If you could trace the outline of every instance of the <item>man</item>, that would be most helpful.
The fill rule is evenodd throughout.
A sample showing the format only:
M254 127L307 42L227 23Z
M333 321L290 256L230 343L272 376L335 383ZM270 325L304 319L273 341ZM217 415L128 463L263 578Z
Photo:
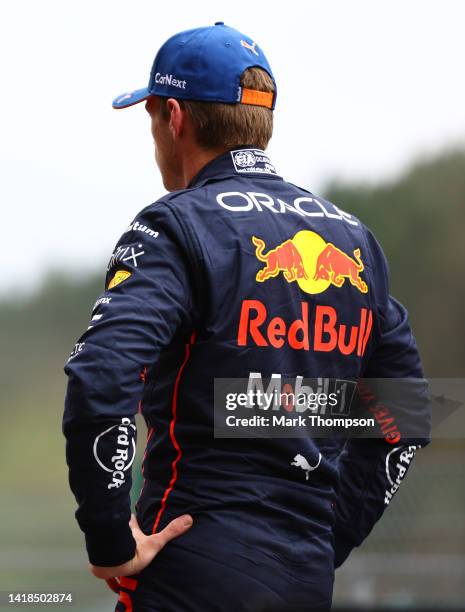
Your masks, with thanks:
M69 378L64 419L71 487L79 504L76 516L85 537L92 572L120 591L117 611L197 611L330 609L335 570L370 531L398 486L387 481L386 470L394 441L407 467L422 439L412 441L385 439L344 440L334 436L229 439L213 435L214 383L221 379L249 379L261 386L267 380L295 379L301 386L306 379L356 380L365 377L419 378L418 399L427 396L420 359L404 308L388 294L387 264L377 241L359 220L328 202L281 179L264 150L271 136L277 88L269 64L255 41L222 23L173 35L161 48L154 61L148 87L117 97L113 107L122 108L145 101L150 118L156 158L168 194L146 208L133 220L117 244L109 262L104 293L96 300L89 328L76 345L65 368ZM148 434L143 467L145 482L136 506L137 518L130 515L131 464L135 453L135 415L139 408L147 422Z

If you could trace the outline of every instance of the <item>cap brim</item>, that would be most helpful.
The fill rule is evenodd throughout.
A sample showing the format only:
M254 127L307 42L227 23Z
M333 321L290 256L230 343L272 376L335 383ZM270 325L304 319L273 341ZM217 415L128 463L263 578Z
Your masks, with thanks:
M125 93L119 96L113 101L112 106L115 109L121 109L129 107L139 103L147 99L151 95L147 87L144 88Z

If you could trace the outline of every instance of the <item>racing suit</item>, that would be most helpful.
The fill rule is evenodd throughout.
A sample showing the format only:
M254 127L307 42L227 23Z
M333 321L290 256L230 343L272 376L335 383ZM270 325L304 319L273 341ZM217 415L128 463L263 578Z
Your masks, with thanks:
M128 523L130 516L131 463L135 455L135 414L140 410L149 429L143 464L144 484L136 506L137 519L145 534L155 533L184 512L193 515L194 525L185 535L169 543L140 575L122 578L117 610L192 612L207 611L329 609L335 569L368 534L397 489L386 480L386 457L394 449L389 440L327 437L228 439L213 436L214 379L282 376L357 380L362 377L418 378L419 418L428 419L427 387L405 307L389 295L387 263L384 254L370 231L359 220L331 203L281 179L266 153L250 146L226 152L207 164L185 189L168 194L139 213L119 240L109 261L104 293L96 300L89 327L77 343L64 369L69 378L63 423L70 484L78 503L76 518L85 535L90 562L99 566L114 566L132 559L136 547ZM427 437L395 446L409 464L416 448L428 442Z

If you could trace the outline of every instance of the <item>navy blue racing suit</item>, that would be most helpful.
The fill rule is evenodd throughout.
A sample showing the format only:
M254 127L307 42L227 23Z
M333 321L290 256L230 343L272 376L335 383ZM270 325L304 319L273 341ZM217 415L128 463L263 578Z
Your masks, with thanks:
M88 329L77 342L65 367L69 379L63 420L70 485L78 503L76 518L85 536L90 563L102 566L116 566L134 557L135 543L128 525L130 514L131 465L135 455L135 415L140 410L149 429L143 465L144 484L136 506L138 522L146 534L157 532L182 513L191 513L195 524L185 535L169 543L140 575L122 579L118 610L190 612L330 609L335 569L369 533L401 483L386 479L386 460L394 448L403 458L402 477L418 446L428 443L427 437L412 443L385 438L345 440L339 436L228 439L213 436L214 381L221 379L325 379L356 380L363 377L423 379L422 365L405 308L389 294L387 263L377 240L358 219L329 202L280 178L266 153L250 146L224 153L206 165L184 190L172 192L139 212L117 244L109 261L104 292L95 303ZM419 406L426 406L426 381L418 387Z

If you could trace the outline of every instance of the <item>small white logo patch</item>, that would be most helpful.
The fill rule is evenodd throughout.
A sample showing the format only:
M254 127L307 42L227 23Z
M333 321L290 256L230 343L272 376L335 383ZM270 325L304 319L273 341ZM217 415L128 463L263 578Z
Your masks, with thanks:
M239 150L231 151L231 155L235 170L239 173L273 174L276 175L277 173L268 155L259 149L243 149Z
M259 54L256 49L256 42L254 42L251 44L250 45L247 41L241 40L241 45L252 52L257 56L259 56Z
M178 78L171 74L167 74L163 75L160 73L156 73L155 78L155 83L162 85L166 85L180 89L186 89L187 82Z
M386 455L386 475L388 483L388 487L385 494L385 505L387 506L397 491L403 479L407 472L411 462L414 458L416 450L421 446L412 445L407 447L395 447Z
M235 154L234 157L235 164L241 168L254 166L256 162L256 158L254 154L250 151L246 150L247 151L241 151Z
M319 467L322 457L320 452L317 464L315 466L311 466L307 460L302 454L298 454L294 457L294 461L290 463L293 466L299 467L306 472L306 480L310 479L309 478L309 472L313 471Z
M120 425L114 425L104 431L95 438L93 449L94 457L101 468L112 475L112 481L107 485L107 489L118 488L125 482L125 473L131 466L136 455L136 446L134 436L136 428L127 417L122 417ZM99 447L105 437L109 435L115 436L109 433L117 429L116 447L115 452L110 458L104 459L99 455ZM108 465L108 459L111 464Z
M134 231L142 232L148 235L153 238L157 238L159 234L158 232L153 230L149 227L136 221L135 221L128 227L125 233L128 233Z
M76 343L69 357L68 362L77 356L83 351L85 346L85 342L80 342L82 343Z
M145 252L144 250L136 251L136 249L140 249L144 246L141 244L133 245L131 244L127 246L122 245L118 247L114 252L111 257L108 266L107 271L110 271L117 263L124 262L124 263L128 262L136 268L138 267L138 258L143 256Z

